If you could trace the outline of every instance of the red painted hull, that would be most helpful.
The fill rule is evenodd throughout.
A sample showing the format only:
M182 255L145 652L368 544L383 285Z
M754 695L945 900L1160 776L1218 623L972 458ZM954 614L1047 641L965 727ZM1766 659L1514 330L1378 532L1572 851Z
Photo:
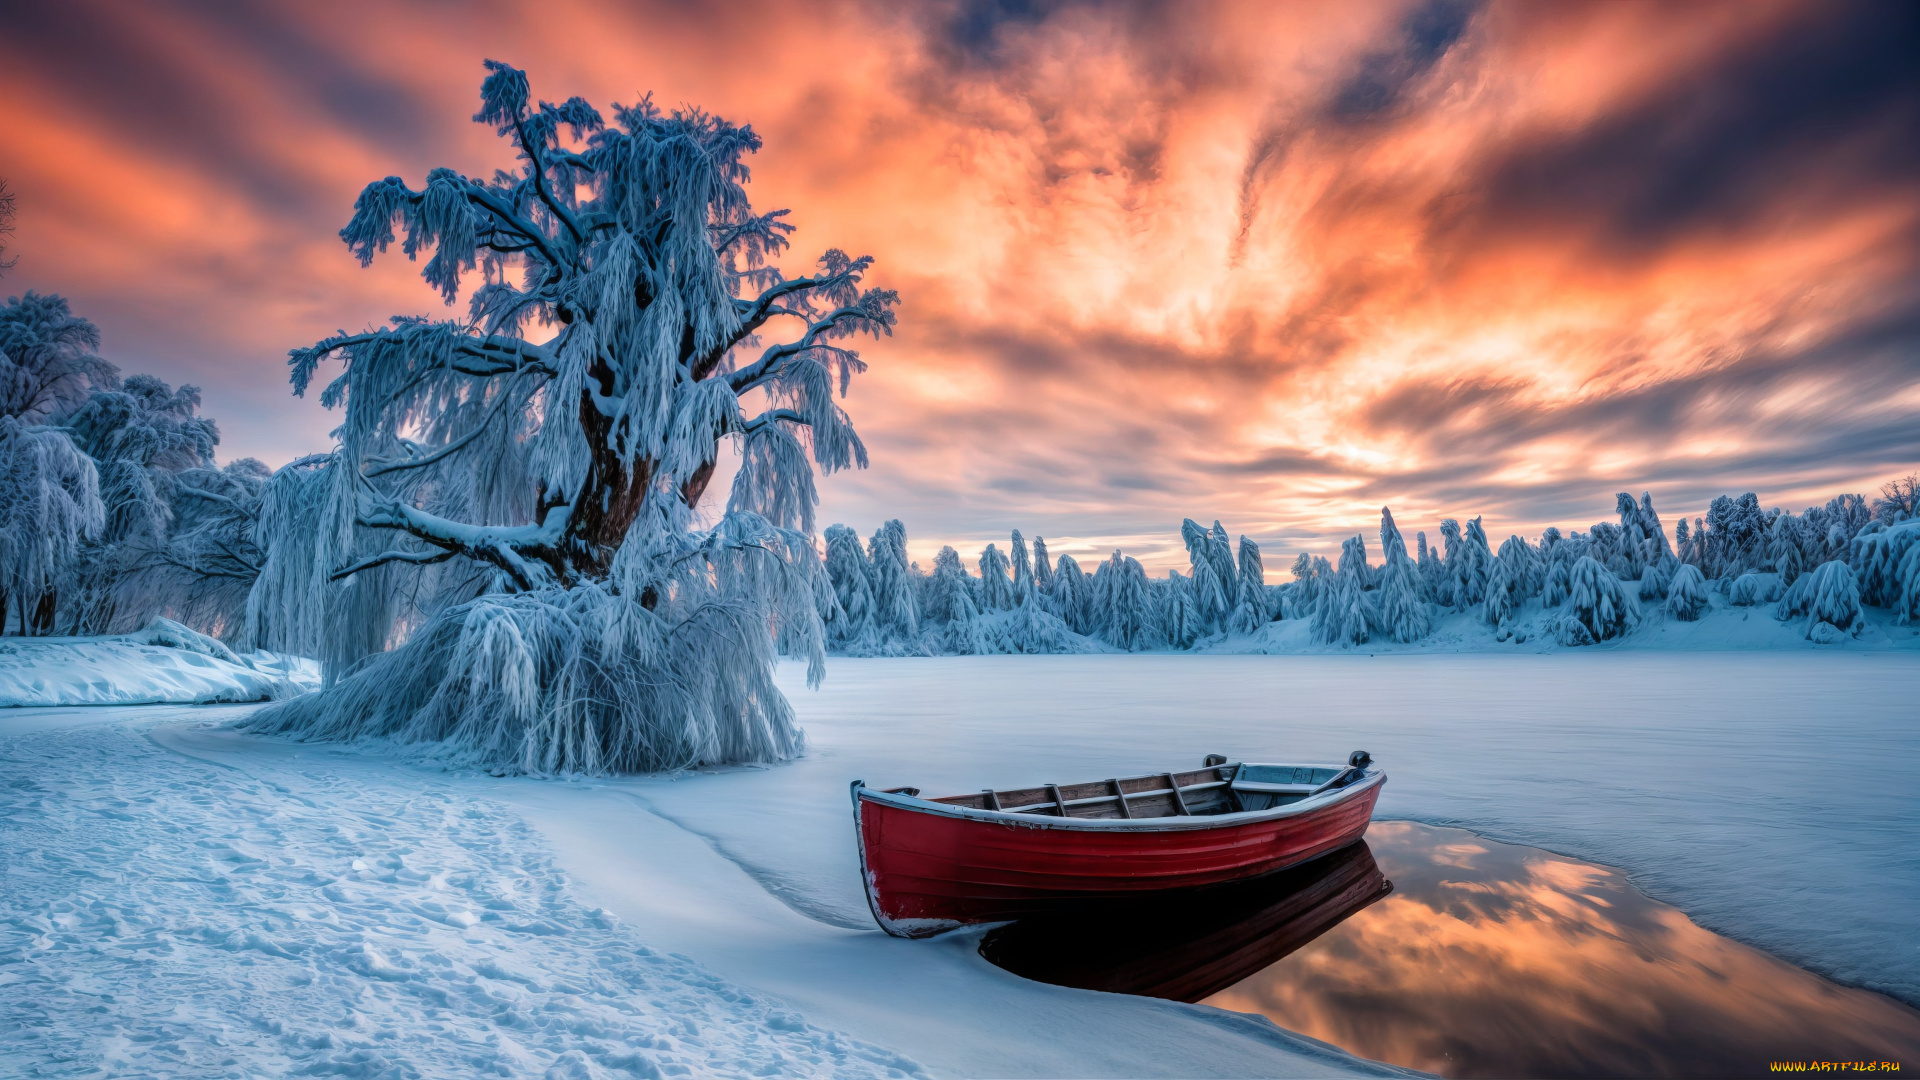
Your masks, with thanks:
M854 805L870 907L883 928L902 937L928 936L966 924L1002 921L1075 907L1088 901L1208 886L1253 878L1300 864L1360 840L1367 827L1385 775L1376 774L1325 799L1270 810L1206 817L1175 817L1127 821L1068 819L964 809L853 785Z

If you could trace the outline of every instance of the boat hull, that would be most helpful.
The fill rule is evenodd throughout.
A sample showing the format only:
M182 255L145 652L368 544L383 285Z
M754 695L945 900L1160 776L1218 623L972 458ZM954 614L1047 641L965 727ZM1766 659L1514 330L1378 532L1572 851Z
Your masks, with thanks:
M1074 908L1089 902L1242 881L1295 866L1362 839L1385 777L1376 773L1329 796L1271 810L1236 814L1121 821L1044 817L956 808L853 784L853 797L868 899L876 920L891 934L920 938L968 924L1003 921Z

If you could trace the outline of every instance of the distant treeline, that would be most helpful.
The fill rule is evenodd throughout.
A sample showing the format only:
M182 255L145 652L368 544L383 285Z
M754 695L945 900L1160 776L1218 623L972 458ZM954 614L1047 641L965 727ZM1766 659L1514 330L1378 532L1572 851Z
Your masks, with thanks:
M825 563L834 590L822 613L833 648L846 656L1185 650L1233 635L1255 635L1280 620L1309 620L1312 640L1328 645L1420 641L1447 615L1464 612L1484 622L1500 641L1542 632L1569 646L1621 637L1649 618L1694 621L1714 605L1772 605L1776 618L1799 621L1812 641L1835 642L1860 632L1862 604L1892 608L1902 624L1920 616L1920 521L1915 521L1916 476L1886 484L1879 499L1844 494L1798 514L1762 508L1755 493L1718 497L1703 517L1679 520L1670 538L1648 494L1616 496L1617 521L1600 521L1584 531L1547 528L1538 538L1510 535L1495 550L1480 520L1441 520L1437 545L1418 531L1411 552L1389 510L1382 509L1377 563L1363 533L1344 540L1337 561L1303 552L1292 562L1289 581L1268 584L1259 545L1242 534L1235 545L1218 520L1209 529L1188 518L1181 527L1190 567L1156 579L1120 550L1088 569L1070 555L1051 558L1043 537L1029 542L1015 529L1005 552L990 542L971 569L952 546L941 548L930 572L907 559L907 531L898 519L883 524L866 543L845 524L826 529Z

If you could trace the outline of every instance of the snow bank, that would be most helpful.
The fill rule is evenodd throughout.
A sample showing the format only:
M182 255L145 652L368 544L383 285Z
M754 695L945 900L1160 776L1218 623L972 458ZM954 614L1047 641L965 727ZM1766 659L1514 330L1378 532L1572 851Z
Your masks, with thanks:
M321 679L318 666L313 660L261 651L237 655L220 642L170 620L158 619L146 629L133 634L105 637L61 638L0 637L0 707L114 704L247 702L288 698L317 688Z

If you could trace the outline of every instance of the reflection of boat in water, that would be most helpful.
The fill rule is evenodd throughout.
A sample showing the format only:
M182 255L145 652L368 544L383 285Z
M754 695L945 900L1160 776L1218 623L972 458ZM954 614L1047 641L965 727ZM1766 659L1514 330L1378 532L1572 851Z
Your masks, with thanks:
M998 966L1037 981L1082 988L1197 1002L1284 958L1392 890L1365 842L1359 842L1309 863L1248 882L1134 900L1109 901L1071 913L1028 918L988 933L981 946L982 955Z
M1240 763L1213 755L1200 770L1166 772L1071 784L922 799L913 787L876 791L854 781L852 791L866 890L876 921L890 933L918 938L970 923L1002 921L1075 908L1091 902L1216 886L1257 878L1322 856L1361 839L1386 776L1362 750L1343 765Z

